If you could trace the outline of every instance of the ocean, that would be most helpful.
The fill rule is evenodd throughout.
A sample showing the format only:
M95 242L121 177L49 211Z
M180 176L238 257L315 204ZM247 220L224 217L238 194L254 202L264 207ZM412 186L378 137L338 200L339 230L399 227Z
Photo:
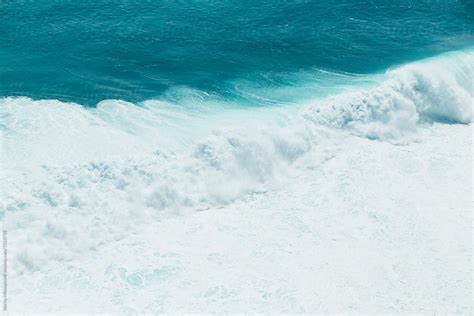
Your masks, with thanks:
M469 0L213 1L112 0L108 1L4 0L0 2L0 114L1 165L0 212L8 237L8 307L11 312L214 313L425 313L472 312L472 130L474 90L474 2Z

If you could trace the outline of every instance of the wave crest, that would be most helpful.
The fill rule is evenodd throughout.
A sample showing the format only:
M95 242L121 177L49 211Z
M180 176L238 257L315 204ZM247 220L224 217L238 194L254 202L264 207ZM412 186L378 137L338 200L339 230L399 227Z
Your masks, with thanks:
M473 100L473 92L472 79L474 75L474 58L472 53L459 53L431 59L423 62L409 64L397 69L389 71L387 75L388 79L384 81L377 87L370 89L352 91L328 98L314 103L303 110L303 117L316 124L342 129L347 129L360 136L364 136L373 139L398 139L415 131L418 123L430 121L460 123L466 124L472 122Z

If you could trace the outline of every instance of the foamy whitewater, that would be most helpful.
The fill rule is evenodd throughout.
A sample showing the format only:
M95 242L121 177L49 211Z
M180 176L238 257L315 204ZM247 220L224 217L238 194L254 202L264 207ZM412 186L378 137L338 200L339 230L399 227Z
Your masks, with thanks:
M411 313L456 312L470 314L472 306L472 131L474 51L464 49L392 68L384 73L354 77L336 92L301 102L300 106L237 107L196 90L183 88L174 92L183 95L181 104L155 98L138 104L106 99L93 108L52 100L35 100L24 97L8 97L0 100L2 159L2 183L1 198L8 237L8 290L9 310L17 312L111 312L115 313L278 312ZM283 91L259 91L260 95L300 93L297 86Z
M229 1L131 1L0 0L0 213L2 232L0 308L8 313L185 314L434 314L455 313L471 315L473 311L472 240L473 183L474 7L472 0L374 0L302 1L287 0Z

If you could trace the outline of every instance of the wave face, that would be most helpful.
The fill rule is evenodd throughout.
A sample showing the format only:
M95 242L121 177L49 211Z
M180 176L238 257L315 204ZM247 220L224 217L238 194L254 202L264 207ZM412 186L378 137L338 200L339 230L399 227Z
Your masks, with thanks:
M281 1L265 0L250 4L245 1L229 1L225 3L202 2L136 1L126 0L98 3L91 1L64 2L60 0L34 1L19 6L15 0L1 2L0 36L7 45L3 45L0 55L0 69L2 77L0 96L26 96L36 99L55 99L92 106L105 99L120 99L135 103L154 98L177 86L184 86L222 96L240 96L239 92L225 83L245 76L266 86L284 86L293 81L286 78L286 74L309 69L322 69L333 72L372 73L406 61L419 59L471 45L473 41L473 6L466 0L421 1L417 0L391 1L352 0L334 1ZM57 12L49 17L48 12Z
M388 79L375 88L355 91L342 94L317 102L305 110L305 118L319 124L339 128L347 128L359 135L377 139L397 139L416 130L417 124L421 121L432 121L461 123L466 124L472 122L473 96L472 76L474 72L474 61L472 52L467 53L451 54L441 58L436 58L420 63L412 63L386 73Z

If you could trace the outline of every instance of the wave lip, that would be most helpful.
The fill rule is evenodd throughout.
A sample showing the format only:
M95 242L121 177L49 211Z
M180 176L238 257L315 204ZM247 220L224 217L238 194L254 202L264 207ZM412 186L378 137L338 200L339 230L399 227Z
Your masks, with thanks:
M449 54L419 62L412 63L387 72L386 79L378 86L370 89L360 90L355 90L315 102L303 110L303 117L316 124L341 129L347 129L360 136L364 136L373 139L398 139L415 131L417 123L429 121L469 124L473 119L473 90L472 79L474 75L474 54L470 51Z

